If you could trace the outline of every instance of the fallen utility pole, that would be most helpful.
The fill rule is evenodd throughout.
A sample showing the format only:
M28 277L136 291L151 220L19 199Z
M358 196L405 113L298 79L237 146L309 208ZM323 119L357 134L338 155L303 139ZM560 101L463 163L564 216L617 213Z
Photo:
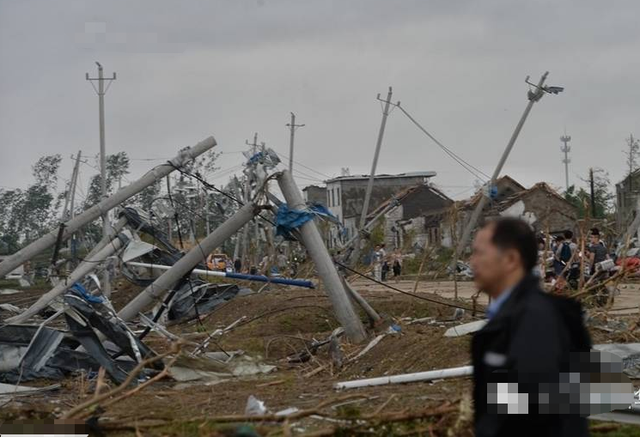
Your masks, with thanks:
M20 323L37 314L44 309L57 297L64 293L75 283L82 280L86 276L97 268L101 262L105 260L121 249L128 239L120 233L115 237L99 251L92 256L89 257L83 262L71 273L69 277L61 281L51 290L42 296L29 308L24 312L7 320L6 323Z
M450 368L414 373L389 376L336 383L334 389L348 389L364 387L404 383L445 379L450 378L470 376L473 375L473 366L461 366L463 367Z
M315 265L334 310L337 321L341 324L350 340L356 343L360 343L366 339L366 334L363 326L349 299L335 266L314 221L310 220L303 224L299 229L301 239ZM306 206L301 193L295 182L291 173L285 170L278 175L278 182L281 190L290 208L304 210Z
M148 172L138 180L120 190L108 198L101 201L64 224L64 231L60 232L56 229L25 247L0 263L0 277L2 277L43 251L55 245L59 235L63 242L80 228L96 219L100 216L164 177L178 168L215 146L216 142L212 136L191 147L188 147L180 151L177 156L165 164L159 165Z
M250 221L258 212L259 208L255 204L248 202L230 218L221 225L174 264L171 269L166 271L121 310L118 315L123 321L130 321L155 300L161 299L166 292L177 284L180 279L187 275L201 262L206 262L206 257Z
M451 265L452 270L455 274L457 262L467 245L473 231L488 200L492 190L513 147L526 120L534 104L541 99L545 92L548 92L543 86L549 72L545 72L540 79L534 91L530 90L528 94L528 103L503 153L488 184L488 192L480 196L478 203L470 218L458 243Z
M311 281L276 277L270 277L262 275L252 275L236 273L231 273L219 271L199 269L193 269L191 272L192 275L202 275L212 277L222 277L232 279L243 280L267 283L295 286L314 289L315 285ZM125 264L129 266L160 270L166 271L170 270L173 266L136 262L126 262Z
M372 228L375 223L381 218L385 216L390 210L398 206L399 203L394 199L391 203L370 220L365 226L360 229L360 233L365 232ZM359 239L359 235L356 234L348 241L342 246L342 250L348 249L352 246L355 241Z
M352 298L365 312L370 320L375 324L381 320L380 316L358 292L347 282L345 278L342 278L343 282L345 288Z

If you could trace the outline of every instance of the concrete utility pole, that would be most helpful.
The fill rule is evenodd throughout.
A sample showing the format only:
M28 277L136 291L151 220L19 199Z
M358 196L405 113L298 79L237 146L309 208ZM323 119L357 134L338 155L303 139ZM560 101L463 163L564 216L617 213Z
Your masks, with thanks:
M392 97L392 87L389 87L388 93L384 108L380 127L373 159L372 166L366 191L362 210L360 220L358 225L361 230L364 227L369 205L375 177L378 160L383 138ZM380 100L380 94L378 94L377 99Z
M7 320L6 323L20 323L24 322L44 309L57 297L63 294L75 283L82 280L86 276L100 266L101 263L121 249L125 245L128 240L124 235L120 234L115 236L109 244L105 244L100 251L88 257L86 261L82 262L67 278L62 280L51 290L42 296L28 309L24 312Z
M161 299L168 290L175 286L178 281L193 270L199 262L206 262L206 254L211 253L253 218L260 211L255 204L248 202L230 218L221 225L173 265L171 269L166 271L119 312L118 316L125 321L130 321L155 300Z
M570 162L568 155L572 148L568 144L571 140L571 136L568 136L565 131L565 135L560 137L560 141L564 143L560 150L564 153L564 159L561 161L565 164L565 168L566 190L568 191L569 187L569 168L568 166Z
M543 87L549 72L545 72L540 79L537 85L534 85L535 89L528 92L528 103L503 153L488 184L488 192L481 196L476 207L470 219L465 228L455 252L451 267L452 267L454 274L457 261L467 245L471 235L489 198L492 189L514 145L525 122L534 104L541 99L546 92L557 93L563 90L558 87L548 89ZM527 77L526 82L529 83Z
M61 221L63 222L69 220L70 216L70 212L73 207L74 206L70 206L75 193L75 185L77 177L79 164L80 152L78 152L78 155L74 158L72 154L71 158L75 159L75 163L73 168L72 173L67 190L65 194L65 202L61 216Z
M301 124L297 125L295 122L295 114L291 111L291 122L285 126L290 127L290 140L289 163L289 171L293 174L293 166L294 146L294 136L296 128L305 126L305 124Z
M169 241L173 244L173 227L172 218L171 216L168 220L168 237ZM167 195L171 197L171 186L170 175L167 175L166 178ZM173 207L173 203L171 206Z
M43 251L56 244L59 234L62 242L66 240L75 232L83 226L95 220L106 212L112 209L131 197L137 194L145 188L163 178L178 168L215 146L216 142L212 136L193 146L183 149L168 163L160 165L152 169L139 179L88 209L64 224L64 231L60 234L57 228L51 232L23 248L0 263L0 277L2 277Z
M332 304L336 318L343 327L350 340L356 343L360 343L366 339L366 334L360 319L354 309L337 270L319 232L315 222L311 220L302 225L299 230L301 239L316 267L318 274L322 281L327 294ZM283 171L278 178L280 188L290 208L302 210L306 208L302 194L296 184L291 173L287 171Z
M75 216L75 196L77 188L77 183L79 172L79 165L81 161L81 152L80 150L76 156L76 162L74 168L71 185L69 212L68 216L63 220L72 220ZM77 236L74 232L69 241L69 247L71 255L71 265L75 267L77 255Z
M95 91L95 86L93 86L93 81L98 81L98 87L96 91L99 98L99 125L100 147L100 161L101 183L101 190L102 197L103 201L107 197L106 180L106 155L105 132L104 107L104 97L106 93L104 82L108 81L110 86L113 81L116 80L116 73L114 72L112 78L104 78L103 69L102 65L96 61L98 69L98 78L90 78L88 73L86 73L86 80L90 81ZM103 293L106 297L110 297L110 282L108 269L105 269L103 279L102 289ZM103 223L103 237L110 235L110 225L108 219L108 210L102 215Z
M242 247L242 257L241 259L242 267L248 271L250 270L251 266L246 264L250 264L249 257L249 236L250 226L248 222L243 229L241 241ZM244 190L244 203L249 203L251 196L251 187L250 180L251 170L247 169L245 173L246 179ZM253 157L256 154L258 145L257 141L258 137L258 133L254 133L253 143L250 144L248 140L245 141L246 145L251 146L251 153Z

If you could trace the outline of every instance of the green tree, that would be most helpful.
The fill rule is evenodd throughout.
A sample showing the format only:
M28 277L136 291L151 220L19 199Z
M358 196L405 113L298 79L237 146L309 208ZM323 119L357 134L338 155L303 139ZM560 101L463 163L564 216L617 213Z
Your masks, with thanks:
M572 203L578 209L579 218L585 218L588 210L591 218L601 219L610 218L613 213L614 209L613 201L615 197L611 190L611 185L608 173L600 168L593 169L594 185L594 189L595 211L591 211L591 195L590 182L589 178L582 179L583 185L582 187L571 186L565 193L565 199Z
M22 243L32 241L47 233L57 220L57 214L60 207L61 198L57 193L58 172L61 161L61 155L42 156L32 167L32 174L35 182L27 187L27 189L0 190L0 240L4 249L10 252L17 250Z
M127 153L123 151L112 155L107 155L106 160L106 183L107 195L113 194L121 183L124 176L129 173L129 169L130 161ZM96 174L91 178L85 201L84 208L86 209L98 203L102 199L101 180L101 174Z

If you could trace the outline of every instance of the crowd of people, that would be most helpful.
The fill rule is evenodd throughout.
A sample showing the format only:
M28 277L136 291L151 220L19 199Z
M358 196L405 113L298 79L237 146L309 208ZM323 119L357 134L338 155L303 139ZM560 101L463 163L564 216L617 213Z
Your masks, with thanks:
M394 250L391 254L387 254L385 244L379 244L374 247L374 250L372 256L372 261L374 277L377 281L382 282L386 281L390 272L392 272L395 280L398 281L402 271L402 254L400 249Z
M572 231L568 230L559 235L555 236L548 247L544 236L538 236L539 265L544 267L544 276L546 281L553 283L559 282L563 284L567 282L578 281L584 257L584 275L589 276L598 273L603 262L610 259L609 251L598 228L591 228L589 235L589 241L585 246L585 250L583 254Z

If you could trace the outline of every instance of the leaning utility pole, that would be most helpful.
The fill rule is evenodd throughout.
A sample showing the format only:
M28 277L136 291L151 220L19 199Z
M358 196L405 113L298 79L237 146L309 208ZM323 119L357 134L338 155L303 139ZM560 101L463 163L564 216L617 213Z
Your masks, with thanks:
M290 127L290 140L289 163L289 170L292 174L293 170L293 165L294 145L294 136L296 128L305 126L305 124L301 124L297 125L295 122L295 114L291 111L291 122L285 126Z
M369 205L371 195L374 183L375 175L379 156L387 120L389 113L389 108L391 104L392 92L392 87L389 87L387 98L385 101L385 106L383 112L382 119L377 140L372 166L366 191L360 219L358 226L361 230L364 227ZM376 97L380 100L380 94Z
M386 100L382 100L379 93L376 99L385 102L382 118L373 159L371 169L363 203L360 220L357 226L356 238L353 242L355 245L353 252L349 255L352 257L354 263L357 263L360 255L360 240L362 231L365 229L366 223L366 219L369 207L370 200L374 184L377 165L383 138L392 97L392 87L389 87ZM394 107L401 103L399 102Z
M570 162L568 155L572 148L568 144L571 140L571 136L568 136L565 131L565 135L560 137L560 141L564 143L560 150L564 153L564 159L561 161L565 164L565 168L566 190L568 191L569 187L569 171L568 166Z
M545 72L540 79L536 86L528 81L529 77L524 81L536 89L528 91L528 103L503 153L488 184L488 192L481 196L475 209L462 234L455 252L451 267L454 274L457 261L467 245L471 235L489 198L492 189L514 145L525 122L534 104L541 99L545 93L552 93L557 94L564 89L560 87L544 87L544 83L549 73Z
M104 106L104 98L106 91L103 82L108 81L110 86L113 81L116 80L116 73L114 72L112 78L104 78L103 69L100 63L96 61L98 68L98 78L90 78L88 73L86 73L86 80L90 81L99 98L99 124L100 146L100 161L101 183L101 189L102 201L106 198L107 194L106 183L106 156L105 133ZM102 292L106 297L110 297L110 282L108 269L104 269ZM103 237L107 237L110 233L110 227L108 219L108 212L105 211L102 216L103 224ZM98 81L98 89L93 85L93 81Z
M216 141L212 136L191 147L187 147L179 151L178 155L165 164L160 165L152 169L140 178L122 189L71 219L65 223L61 233L57 228L0 262L0 277L2 277L43 251L55 245L58 240L64 241L79 229L95 220L107 211L112 209L149 186L158 181L216 145Z
M65 202L61 216L61 222L69 220L71 215L70 211L73 209L73 200L75 192L75 186L78 174L79 169L80 155L81 152L79 152L75 159L75 163L73 168L72 173L65 196ZM73 154L71 157L73 158Z
M366 333L360 319L354 309L342 282L342 280L324 243L321 235L314 220L306 221L299 229L300 238L314 264L323 283L325 291L333 307L337 321L342 325L348 338L355 343L360 343L366 339ZM302 194L296 184L291 173L285 170L278 175L278 183L287 203L290 208L303 211L306 207Z
M80 150L76 156L76 162L74 168L71 184L70 201L68 218L67 216L64 220L72 220L75 216L75 196L77 188L77 183L79 172L79 165L81 161L81 152ZM73 266L75 266L77 255L77 236L74 232L69 241L69 247L71 255L71 262Z

